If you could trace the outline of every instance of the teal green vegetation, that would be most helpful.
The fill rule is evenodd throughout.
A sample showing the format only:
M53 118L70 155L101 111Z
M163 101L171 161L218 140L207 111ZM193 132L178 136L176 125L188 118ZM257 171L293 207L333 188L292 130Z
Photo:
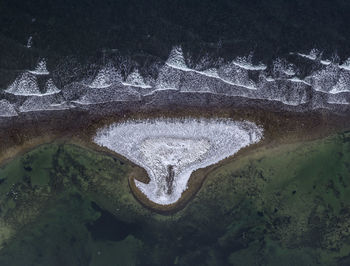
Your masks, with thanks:
M161 215L144 208L133 196L128 185L128 175L134 167L122 159L68 143L57 142L41 146L13 160L0 168L0 265L321 265L350 265L350 132L344 132L319 140L282 145L272 148L262 148L231 160L210 172L201 189L183 210L168 216Z

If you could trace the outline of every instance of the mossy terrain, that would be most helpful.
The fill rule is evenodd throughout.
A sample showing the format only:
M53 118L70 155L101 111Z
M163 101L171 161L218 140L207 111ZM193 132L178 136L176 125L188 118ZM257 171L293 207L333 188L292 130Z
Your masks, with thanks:
M14 159L0 169L0 265L319 265L350 265L350 132L344 132L320 140L284 145L273 148L262 148L232 160L210 172L200 191L184 209L171 215L160 215L145 208L132 196L128 183L128 176L133 170L133 166L120 159L63 141L44 145Z

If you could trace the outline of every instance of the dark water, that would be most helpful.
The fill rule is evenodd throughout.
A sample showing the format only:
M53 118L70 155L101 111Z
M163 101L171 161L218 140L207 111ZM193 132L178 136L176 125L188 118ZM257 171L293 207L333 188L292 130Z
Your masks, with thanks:
M29 57L40 54L50 57L69 55L80 55L85 58L103 50L118 49L124 54L154 55L165 59L173 45L182 44L188 50L199 53L203 52L218 53L225 57L232 57L238 54L246 54L254 50L258 60L267 60L293 51L306 52L313 48L324 50L326 54L337 53L341 56L350 54L349 42L350 34L348 30L350 23L349 15L350 3L344 0L328 1L330 0L290 1L275 0L263 1L221 0L217 1L195 0L188 1L160 0L143 1L135 0L102 1L90 0L68 1L64 0L36 1L2 0L0 4L0 67L15 67L21 64L20 59L30 60ZM28 52L19 47L27 44L29 36L32 36L33 51ZM12 58L14 62L8 62Z

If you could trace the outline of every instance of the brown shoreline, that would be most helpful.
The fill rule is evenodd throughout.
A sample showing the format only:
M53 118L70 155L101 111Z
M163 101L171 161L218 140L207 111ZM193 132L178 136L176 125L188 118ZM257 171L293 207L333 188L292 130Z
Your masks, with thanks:
M46 120L30 124L25 123L14 127L9 126L6 131L0 130L0 167L14 157L24 153L42 144L48 143L62 138L67 142L82 146L108 154L129 162L134 169L128 179L130 188L136 200L149 209L162 214L171 214L180 210L194 197L201 187L209 173L221 166L233 160L260 150L274 147L278 145L311 140L324 137L341 130L350 129L349 115L342 116L324 112L293 113L284 111L277 112L248 108L189 108L183 109L172 108L168 109L160 109L151 111L122 113L118 115L112 115L101 118L90 119L87 115L78 114L78 121L71 117L66 120L58 119L56 124L51 120L48 125ZM264 139L260 142L243 149L234 155L206 168L196 170L190 177L187 190L183 192L182 196L176 203L169 205L161 205L151 202L135 185L134 179L147 183L149 179L145 170L137 166L122 156L92 142L97 129L115 122L119 122L129 119L161 118L159 117L174 118L188 117L223 118L230 118L236 120L248 120L256 123L264 128ZM63 122L64 126L60 126Z

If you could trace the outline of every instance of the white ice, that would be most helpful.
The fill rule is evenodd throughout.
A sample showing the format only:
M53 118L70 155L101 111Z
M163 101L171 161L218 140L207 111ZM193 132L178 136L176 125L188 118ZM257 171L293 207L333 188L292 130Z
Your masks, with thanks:
M25 72L20 76L7 88L6 92L11 94L24 96L37 95L37 96L41 95L36 78L35 76L30 73L26 72Z
M43 95L47 95L56 94L60 92L60 91L54 83L52 79L48 79L45 85L46 91Z
M232 61L235 65L239 67L247 70L260 71L264 70L268 67L267 66L261 63L257 65L253 65L252 62L252 55L251 55L247 57L238 57L234 60Z
M31 112L44 111L61 110L65 110L71 108L71 106L58 97L54 95L50 94L51 95L45 95L41 97L35 96L31 96L26 99L19 108L19 111L22 113Z
M263 65L254 66L249 63L245 57L238 58L238 60L229 63L222 67L220 73L217 69L213 68L208 69L203 71L198 70L189 68L186 64L182 50L180 46L175 46L172 50L165 64L167 66L179 70L186 72L192 72L208 77L214 78L219 80L229 85L242 87L249 90L257 90L252 81L248 79L248 70L261 70L267 68ZM169 87L170 89L174 89L174 87ZM223 76L219 75L223 73ZM164 85L162 88L164 89Z
M350 70L350 58L349 58L344 62L342 63L344 64L339 65L339 68L342 69L346 70Z
M312 60L316 60L317 58L320 54L320 52L316 49L312 49L309 54L297 53L297 55L298 55L305 58Z
M46 81L45 86L45 92L43 93L40 91L37 80L36 76L29 72L29 71L23 73L9 86L5 92L15 95L20 96L36 96L40 97L59 93L60 91L56 86L51 78Z
M105 88L109 87L114 84L121 81L121 77L120 75L114 67L108 66L99 71L93 80L88 86L91 88L99 89L101 88Z
M49 70L48 72L46 65L46 60L44 59L42 59L38 64L36 68L34 69L36 70L31 70L27 72L31 72L29 73L36 75L47 75L49 74Z
M12 104L11 104L6 100L2 99L1 101L0 99L0 117L9 117L16 116L18 115L15 109Z
M125 81L121 83L125 86L130 86L144 88L151 88L152 86L146 84L143 78L137 69L128 75L128 76Z
M321 62L320 60L321 64L326 65L326 66L331 64L333 62L327 59L325 60L321 60Z
M252 122L244 121L240 122L227 119L189 119L162 119L129 121L115 124L99 130L94 138L96 143L124 156L145 169L150 177L150 182L146 184L135 180L136 186L148 199L157 204L166 205L174 203L179 200L182 194L187 188L188 181L193 171L216 163L234 154L242 148L261 140L263 130ZM172 182L169 174L174 173Z

